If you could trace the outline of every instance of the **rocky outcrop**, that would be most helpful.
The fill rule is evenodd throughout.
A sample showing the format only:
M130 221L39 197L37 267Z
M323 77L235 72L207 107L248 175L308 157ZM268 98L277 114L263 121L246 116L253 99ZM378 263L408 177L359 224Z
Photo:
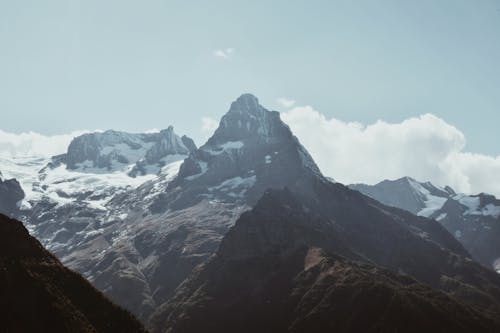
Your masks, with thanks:
M4 179L0 171L0 213L10 216L18 215L19 211L19 204L21 200L26 196L19 182L15 179Z

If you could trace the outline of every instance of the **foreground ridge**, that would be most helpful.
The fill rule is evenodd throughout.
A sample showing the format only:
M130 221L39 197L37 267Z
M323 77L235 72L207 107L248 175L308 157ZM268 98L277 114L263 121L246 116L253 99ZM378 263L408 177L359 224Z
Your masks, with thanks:
M64 267L56 258L43 248L37 240L30 236L20 222L0 214L0 287L1 291L0 308L1 318L0 331L5 332L145 332L141 325L131 314L110 302L104 295L89 284L84 278Z

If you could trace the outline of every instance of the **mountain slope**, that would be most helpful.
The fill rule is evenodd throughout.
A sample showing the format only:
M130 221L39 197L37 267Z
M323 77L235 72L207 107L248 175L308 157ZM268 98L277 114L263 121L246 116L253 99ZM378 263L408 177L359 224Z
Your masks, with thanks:
M250 212L245 212L223 240L217 253L210 261L196 269L189 279L181 285L172 299L157 311L152 321L153 332L221 332L226 331L249 332L383 332L395 331L414 332L430 331L477 332L500 330L499 316L494 320L471 307L441 292L436 291L408 277L395 274L372 264L362 263L360 257L348 249L349 244L327 220L306 209L290 191L269 191Z
M1 319L0 330L6 332L144 332L141 324L126 311L113 304L79 275L65 268L55 257L45 250L37 240L30 236L20 222L8 218L0 214L0 284L1 292L0 307Z
M387 205L407 210L415 214L429 217L437 220L471 253L472 257L484 265L500 271L500 228L500 201L493 196L486 194L472 195L458 194L448 187L441 189L428 182L422 183L408 177L392 181L386 180L375 185L368 185L358 184L349 186Z

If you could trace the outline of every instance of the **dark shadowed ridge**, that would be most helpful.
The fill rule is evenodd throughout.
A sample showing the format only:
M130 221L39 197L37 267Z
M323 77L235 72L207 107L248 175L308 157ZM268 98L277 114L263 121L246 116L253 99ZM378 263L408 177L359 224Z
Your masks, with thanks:
M66 268L35 239L31 237L21 222L6 217L0 214L0 310L1 315L0 332L137 332L145 332L142 326L131 314L110 302L102 293L98 291L79 275Z
M304 203L287 190L274 190L266 193L253 210L243 214L236 224L225 237L216 255L206 264L197 268L190 278L178 288L176 296L157 313L152 322L154 332L328 332L494 332L500 329L498 318L492 319L475 307L419 282L411 277L394 273L363 260L349 248L349 239L342 238L328 220L318 214L312 213Z

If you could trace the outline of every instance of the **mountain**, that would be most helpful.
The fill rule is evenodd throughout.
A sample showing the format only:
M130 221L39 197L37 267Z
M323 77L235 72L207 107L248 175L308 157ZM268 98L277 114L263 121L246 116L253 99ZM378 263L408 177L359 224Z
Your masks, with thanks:
M155 207L180 209L204 199L218 198L230 202L239 202L253 205L267 188L280 188L284 186L292 186L307 174L319 175L320 171L309 154L292 133L288 126L282 122L278 112L265 110L254 95L244 94L231 104L229 111L223 116L215 132L202 147L192 152L180 167L179 175L169 186L170 190L177 187L182 189L179 194L175 193L166 197L164 201L154 202Z
M217 253L205 264L197 268L178 289L174 297L156 312L151 323L153 332L275 332L398 332L420 332L424 331L443 332L492 332L500 329L500 316L492 318L486 313L443 292L435 290L406 275L397 274L373 264L354 252L355 246L329 218L335 213L317 214L315 209L287 190L268 191L251 211L244 213L224 238ZM339 216L347 217L354 213L342 205L351 200L362 200L362 196L343 188L325 184L332 193L341 192L334 204ZM456 272L466 273L469 269L482 270L477 265L455 258ZM452 280L451 276L441 275L442 280ZM434 249L435 255L443 255L442 251ZM423 264L423 258L417 256L415 260Z
M0 159L0 166L8 176L17 178L26 194L20 203L21 210L12 215L22 220L33 235L38 239L66 265L93 281L94 270L99 276L101 267L97 265L108 248L108 244L116 240L119 232L124 232L122 228L126 215L110 206L109 201L115 196L136 188L142 184L155 179L169 179L176 174L183 159L196 147L193 141L185 136L179 138L170 127L157 133L134 134L114 131L86 134L76 138L70 144L66 153L49 159L34 157L21 157L13 159ZM130 286L126 285L123 290L137 290L137 285ZM123 272L116 262L110 262L115 269ZM134 275L127 272L125 278ZM130 299L124 292L124 299ZM130 304L124 301L125 307ZM14 198L10 192L9 198Z
M215 252L221 239L242 212L250 208L268 187L299 186L305 174L315 175L320 173L313 160L280 118L278 112L264 109L253 95L245 94L232 103L213 136L199 149L189 138L172 135L172 128L156 134L132 134L113 131L86 134L73 140L65 154L52 158L33 178L21 175L26 181L29 194L23 202L26 208L20 216L34 235L66 265L82 274L114 301L130 310L145 322L153 310L168 299L196 265L205 261ZM18 165L26 163L21 161L9 170L19 170ZM158 136L169 140L158 141Z
M486 194L472 195L458 194L449 187L440 188L428 182L422 183L408 177L392 181L387 180L371 186L362 184L350 185L350 187L363 193L387 205L407 210L415 214L435 219L441 223L471 254L477 261L500 272L500 231L500 201L493 196Z
M348 186L351 188L357 190L387 205L407 210L414 214L427 217L442 206L446 200L456 194L450 187L440 188L435 186L429 182L424 183L418 182L412 178L408 177L404 177L395 181L385 180L375 185L355 184Z
M74 170L99 169L115 170L125 168L135 163L134 168L129 172L132 176L148 174L149 173L158 173L161 167L163 167L172 156L181 155L188 155L190 151L196 149L196 147L191 139L185 136L181 137L175 134L172 125L168 129L156 133L134 134L109 130L101 133L91 133L82 135L74 139L69 145L67 153L61 157L68 169Z
M140 323L130 314L112 303L100 292L93 287L82 277L66 268L35 239L31 236L21 223L0 214L0 285L1 293L0 308L1 318L0 331L5 332L145 332Z
M16 179L3 179L2 173L0 171L0 213L5 214L10 216L15 214L19 211L20 205L21 200L25 197L25 194L19 183Z
M79 272L112 300L134 313L143 323L166 322L168 314L157 309L169 309L173 299L177 299L192 273L212 260L229 230L244 212L252 209L267 190L288 188L298 206L292 208L307 211L304 222L314 215L320 225L306 226L292 239L311 238L306 244L322 250L328 258L346 257L346 268L359 262L395 275L394 282L386 282L388 290L400 288L404 282L399 275L405 275L444 293L458 303L467 302L466 307L481 309L484 317L496 315L500 293L500 283L498 275L474 263L465 248L437 222L396 208L391 208L324 177L311 157L276 112L267 110L251 94L244 94L233 102L213 135L205 144L198 148L185 139L171 135L167 145L149 140L147 135L118 135L114 132L105 132L74 141L66 154L54 157L33 176L27 176L40 162L15 161L11 170L28 170L17 177L28 195L23 201L21 216L32 233L68 267ZM244 237L234 247L235 254L244 251ZM189 152L186 156L178 149L181 142ZM367 270L361 266L355 269L362 275ZM274 237L280 238L283 232L279 232Z
M319 170L310 156L279 117L279 113L265 110L254 96L245 94L232 103L226 115L222 117L219 127L205 145L191 152L180 166L178 175L170 179L159 178L143 184L136 189L115 196L109 203L109 207L126 215L118 241L106 236L106 249L100 247L96 252L104 251L104 256L98 265L89 261L83 268L74 256L67 261L70 267L77 267L81 271L91 270L90 278L97 286L120 304L126 304L128 308L145 320L155 308L167 301L174 291L197 265L207 260L216 250L223 236L243 211L249 209L268 187L301 186L302 179L308 175L319 174ZM115 260L120 260L121 267L110 265ZM135 274L123 274L123 266Z

